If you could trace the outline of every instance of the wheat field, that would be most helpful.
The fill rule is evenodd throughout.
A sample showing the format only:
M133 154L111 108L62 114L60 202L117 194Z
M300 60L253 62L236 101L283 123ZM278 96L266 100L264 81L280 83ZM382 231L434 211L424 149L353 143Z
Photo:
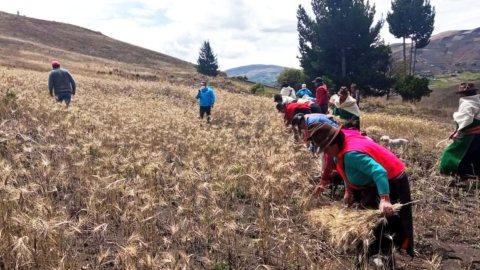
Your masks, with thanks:
M223 87L215 88L217 100L213 113L213 122L210 126L198 119L197 88L190 83L144 80L107 74L74 73L79 88L70 108L55 103L50 97L46 86L48 73L21 69L0 68L0 269L331 269L353 269L351 254L345 254L330 246L325 231L308 223L307 212L332 203L329 197L313 198L312 194L320 164L310 156L307 147L295 144L292 136L284 129L282 117L278 114L271 99L233 92ZM393 116L380 112L372 112L362 116L362 124L373 138L386 134L411 139L411 146L406 153L397 152L408 166L414 200L420 200L413 208L418 255L414 261L399 261L407 269L438 269L442 259L430 244L430 240L463 243L473 247L480 239L480 220L471 217L480 215L478 190L470 184L467 188L447 188L451 179L439 176L436 167L442 149L434 147L437 142L447 137L454 124L422 120L414 117Z

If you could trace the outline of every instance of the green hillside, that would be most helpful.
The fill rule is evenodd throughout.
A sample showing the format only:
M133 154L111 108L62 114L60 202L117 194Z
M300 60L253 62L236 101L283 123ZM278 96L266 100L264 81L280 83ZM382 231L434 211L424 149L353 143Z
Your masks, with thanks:
M274 87L277 86L277 80L278 76L285 68L280 66L270 65L247 65L249 66L244 66L231 69L225 71L229 77L236 76L246 76L250 81Z

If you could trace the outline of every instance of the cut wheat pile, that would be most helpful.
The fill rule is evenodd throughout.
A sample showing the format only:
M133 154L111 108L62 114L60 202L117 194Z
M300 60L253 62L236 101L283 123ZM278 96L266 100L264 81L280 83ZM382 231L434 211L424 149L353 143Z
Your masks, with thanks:
M318 209L313 210L308 213L309 222L314 226L319 226L328 232L328 239L333 246L338 249L347 250L361 241L363 243L363 247L367 247L373 236L372 232L375 226L381 222L386 222L386 220L378 210L360 210L351 208L345 209L341 204L334 204ZM402 206L401 204L396 204L392 207L398 212Z

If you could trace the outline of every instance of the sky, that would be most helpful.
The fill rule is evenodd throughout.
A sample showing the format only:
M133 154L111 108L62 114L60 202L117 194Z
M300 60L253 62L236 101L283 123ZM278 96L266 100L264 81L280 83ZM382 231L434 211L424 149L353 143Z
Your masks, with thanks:
M289 67L298 67L298 41L296 12L299 4L303 5L311 14L310 0L135 0L70 0L66 1L50 0L18 0L14 1L1 1L0 10L11 13L18 13L30 17L73 24L94 30L116 39L163 53L194 63L198 57L199 48L204 40L209 40L214 51L217 54L221 70L252 64L271 64ZM437 14L434 34L450 30L466 30L480 27L480 0L431 0L432 5L435 6ZM376 5L376 19L385 18L391 4L391 0L369 0ZM388 32L388 25L386 22L380 34L387 44L399 42Z

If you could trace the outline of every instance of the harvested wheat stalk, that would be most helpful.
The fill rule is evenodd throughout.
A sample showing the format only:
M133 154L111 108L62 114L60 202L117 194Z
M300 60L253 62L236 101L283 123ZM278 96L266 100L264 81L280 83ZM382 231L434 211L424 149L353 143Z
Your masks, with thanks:
M371 241L373 236L372 231L379 222L386 222L386 220L379 210L362 210L351 208L344 209L343 205L335 204L308 212L308 220L312 226L320 227L329 233L329 242L336 248L345 251L355 246L357 243L362 242L364 248L368 247L369 242ZM403 205L399 204L396 204L392 207L398 212Z

